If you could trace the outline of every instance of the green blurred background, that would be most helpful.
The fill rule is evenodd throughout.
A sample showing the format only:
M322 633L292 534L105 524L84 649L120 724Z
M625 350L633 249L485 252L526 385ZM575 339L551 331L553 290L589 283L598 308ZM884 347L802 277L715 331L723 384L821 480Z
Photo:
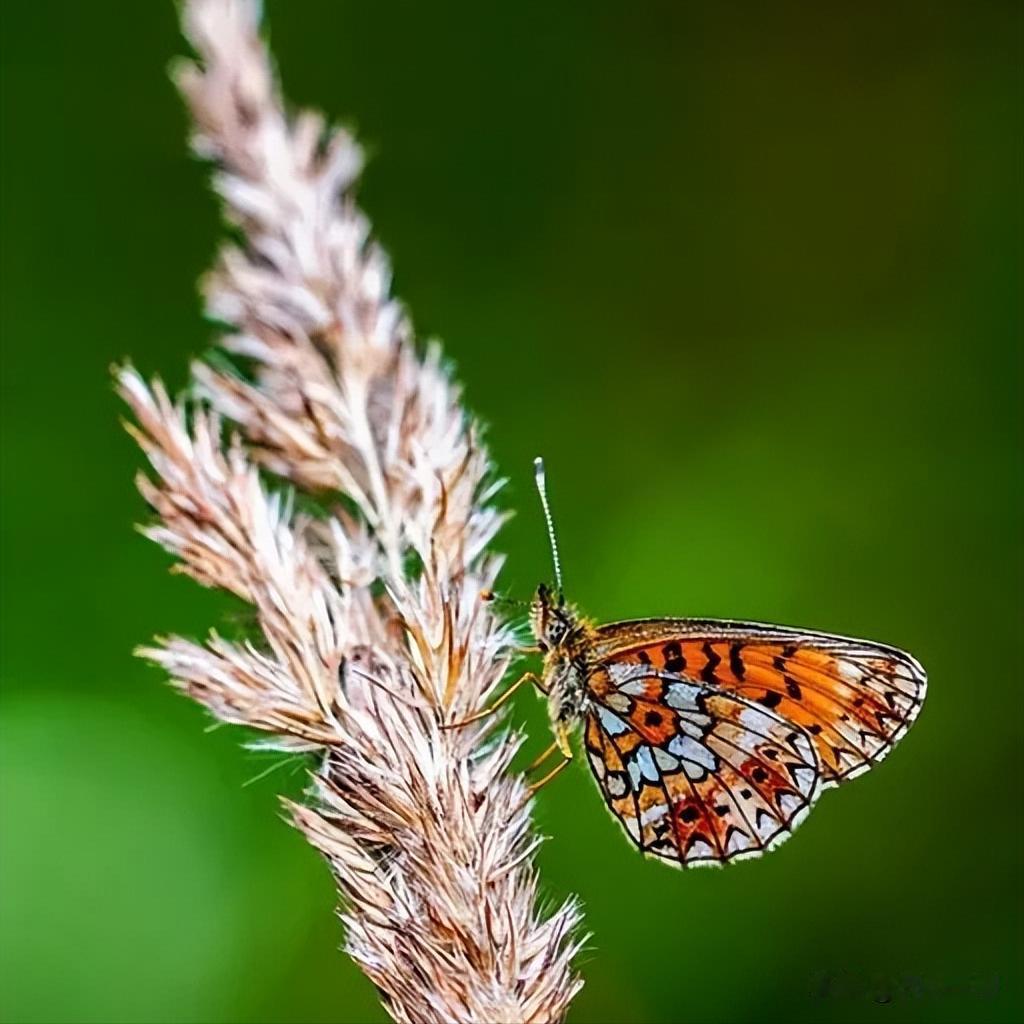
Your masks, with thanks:
M1022 9L1019 3L900 4L339 3L269 3L273 42L290 97L355 124L373 156L361 195L395 261L397 285L422 333L442 336L511 485L505 499L521 513L500 538L510 555L504 588L523 597L548 573L548 550L530 481L530 458L546 454L570 594L600 619L679 613L758 618L875 637L910 648L930 670L931 691L922 719L879 771L824 799L796 838L766 859L717 872L678 873L639 858L607 816L582 764L540 797L541 866L548 897L580 894L592 933L572 1021L1007 1021L1021 1018L1021 463ZM169 561L130 528L144 513L130 480L141 459L120 429L106 366L126 355L180 387L188 358L210 343L193 284L212 256L219 223L202 168L186 154L184 114L164 69L182 47L169 3L6 4L3 13L3 391L2 1016L9 1021L384 1021L370 985L341 954L328 870L279 817L276 793L301 789L301 772L249 753L129 654L155 632L201 633L229 613L229 603L163 571ZM526 693L515 706L538 748L546 741L544 709Z

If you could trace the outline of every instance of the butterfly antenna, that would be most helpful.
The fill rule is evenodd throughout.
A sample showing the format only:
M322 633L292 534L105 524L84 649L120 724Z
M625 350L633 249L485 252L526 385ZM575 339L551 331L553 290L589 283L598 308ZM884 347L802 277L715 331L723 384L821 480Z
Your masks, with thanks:
M547 528L552 555L556 583L560 597L564 594L560 561L553 519L550 508L546 487L545 467L542 457L536 457L534 463L535 481L540 498Z

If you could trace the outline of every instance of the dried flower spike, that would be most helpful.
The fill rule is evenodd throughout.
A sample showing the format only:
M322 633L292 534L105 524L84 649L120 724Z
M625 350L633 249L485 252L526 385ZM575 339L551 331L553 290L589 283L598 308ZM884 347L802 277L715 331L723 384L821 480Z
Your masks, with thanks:
M350 193L363 161L354 139L308 112L286 116L259 30L258 5L252 0L193 0L183 6L185 29L200 58L175 71L195 121L194 148L218 167L213 183L242 242L226 246L204 287L210 314L231 327L221 345L248 373L202 363L192 366L194 402L174 404L158 381L149 385L130 367L117 370L118 388L134 414L133 432L152 466L137 482L157 521L144 532L178 558L180 568L204 585L228 590L252 605L262 634L260 643L233 643L212 633L204 644L173 637L140 652L169 671L175 685L223 720L262 730L275 748L318 752L311 805L287 805L295 822L331 864L340 894L347 950L377 986L394 1020L413 1022L559 1021L581 984L570 963L579 946L579 912L571 900L546 918L539 911L528 800L522 780L508 769L520 740L488 720L464 728L442 729L485 707L514 657L514 639L488 601L500 560L486 551L503 518L491 503L496 488L488 457L434 346L421 350L398 303L389 294L389 266ZM266 489L261 469L317 500L325 515L294 515L289 499Z

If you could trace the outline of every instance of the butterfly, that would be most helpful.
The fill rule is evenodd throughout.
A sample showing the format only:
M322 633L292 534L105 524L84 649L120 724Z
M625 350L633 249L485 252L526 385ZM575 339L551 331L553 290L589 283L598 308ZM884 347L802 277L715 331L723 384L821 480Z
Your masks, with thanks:
M565 601L542 460L535 461L536 475L553 553L557 590L541 584L531 605L530 622L544 664L540 674L526 673L546 696L555 743L565 757L546 782L573 758L569 735L581 725L587 759L608 808L642 852L677 866L717 865L761 855L789 837L822 791L855 778L882 760L917 718L926 694L926 672L910 654L882 644L794 628L728 620L655 618L594 626Z

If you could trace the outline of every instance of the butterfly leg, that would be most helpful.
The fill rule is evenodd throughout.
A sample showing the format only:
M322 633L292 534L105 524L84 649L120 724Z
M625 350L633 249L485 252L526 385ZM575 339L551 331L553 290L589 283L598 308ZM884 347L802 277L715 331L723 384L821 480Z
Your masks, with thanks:
M541 766L558 748L558 742L554 741L528 766L524 770L524 774L529 774Z
M514 682L488 707L465 718L455 722L441 724L441 729L452 729L464 726L488 717L496 711L527 681L531 681L540 687L540 679L533 671L527 671Z
M563 757L563 759L552 769L538 781L530 785L527 789L527 800L532 799L541 788L551 781L560 773L561 773L572 760L572 757Z
M557 750L562 751L562 759L557 765L541 778L527 787L526 794L513 813L517 813L524 808L540 789L555 778L573 759L571 749L568 745L567 738L564 734L556 736L555 741L538 757L527 768L524 774L529 774L542 764Z

